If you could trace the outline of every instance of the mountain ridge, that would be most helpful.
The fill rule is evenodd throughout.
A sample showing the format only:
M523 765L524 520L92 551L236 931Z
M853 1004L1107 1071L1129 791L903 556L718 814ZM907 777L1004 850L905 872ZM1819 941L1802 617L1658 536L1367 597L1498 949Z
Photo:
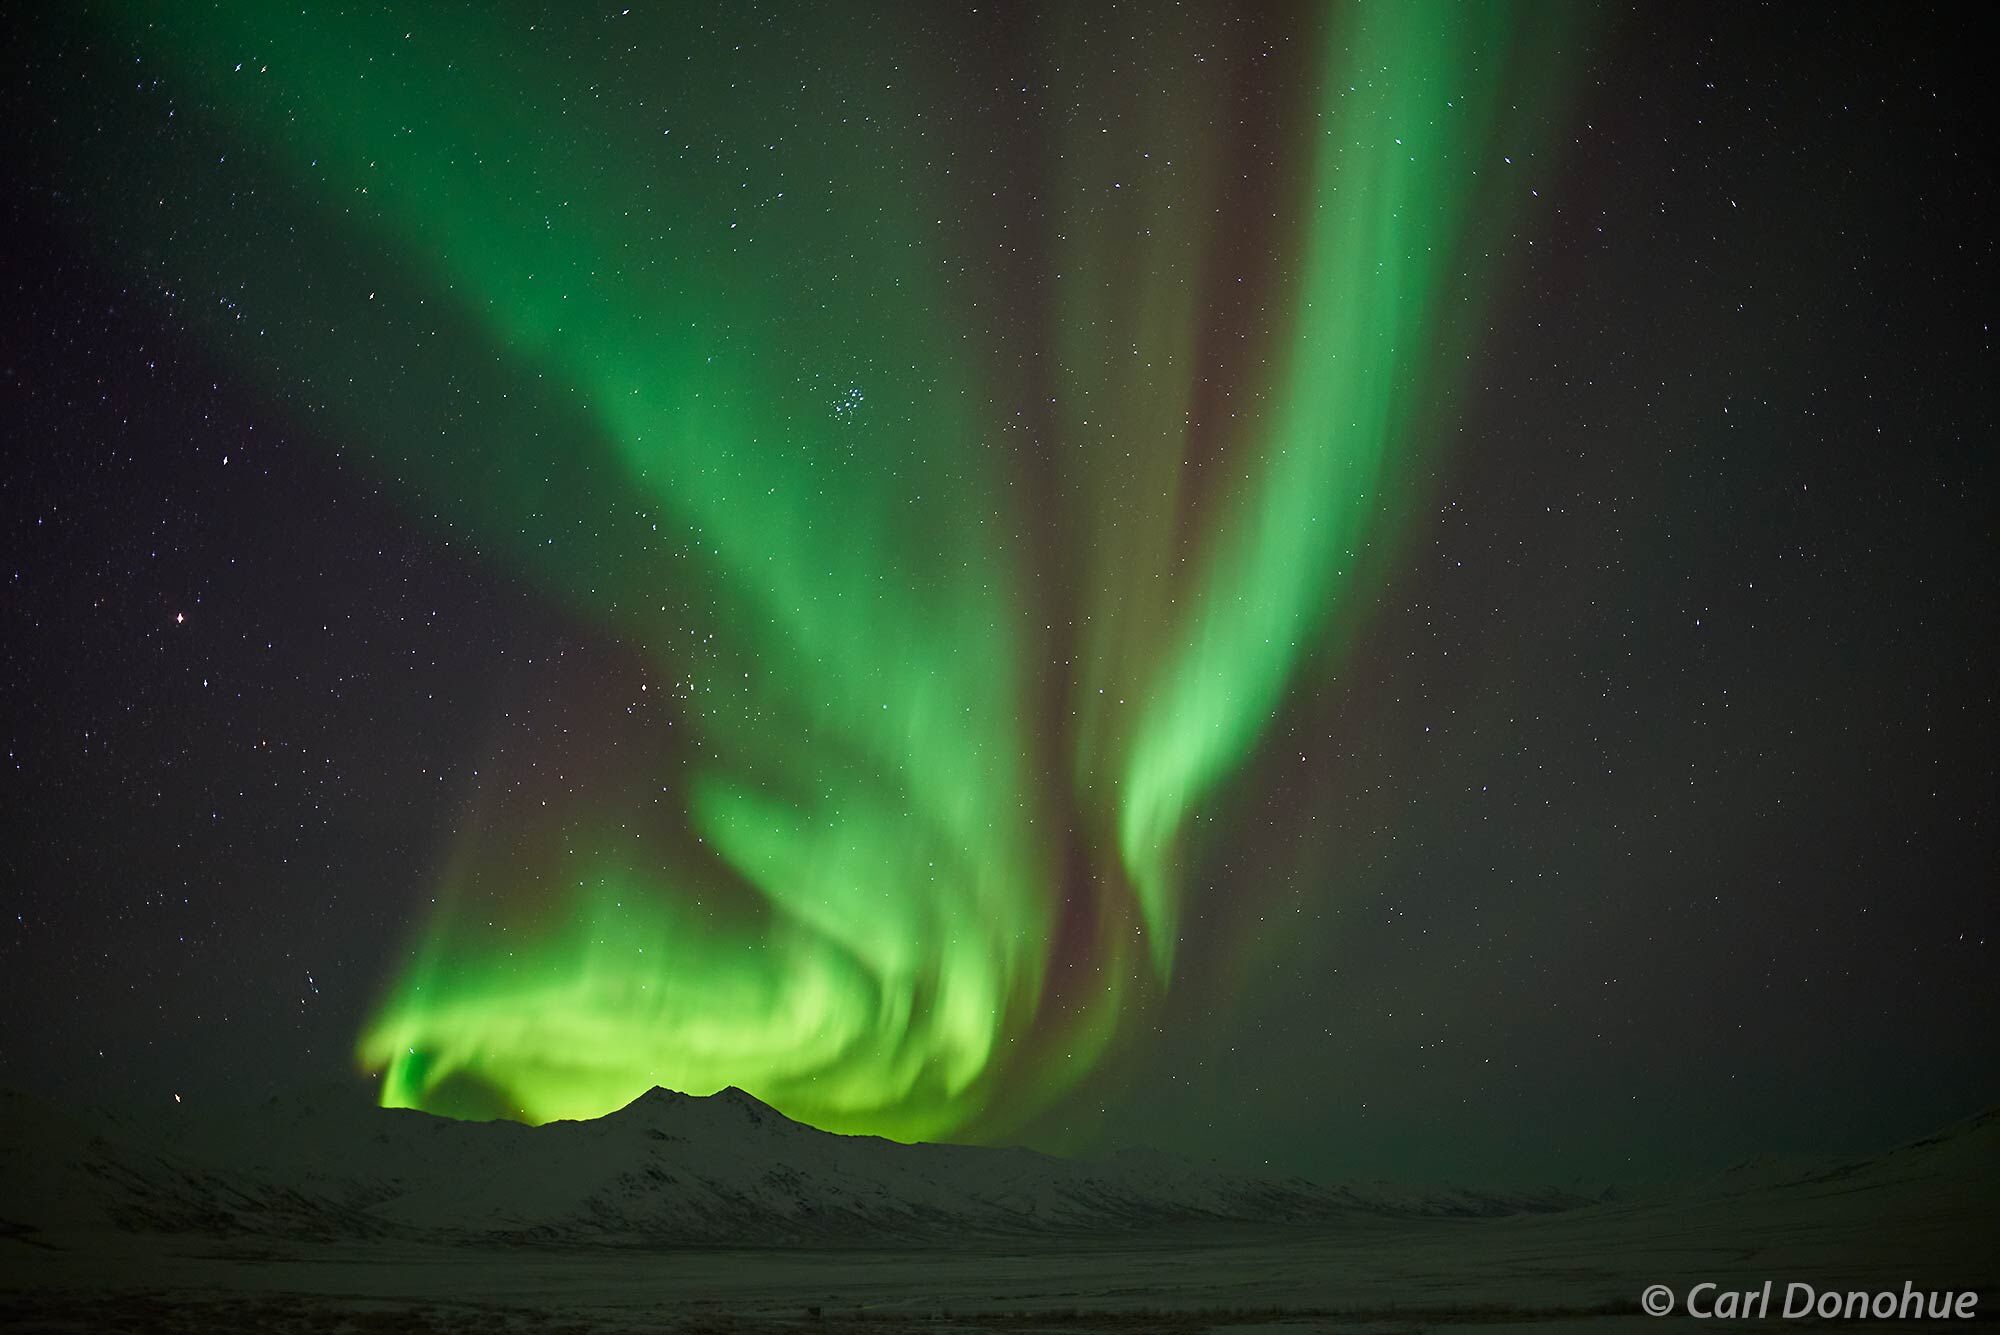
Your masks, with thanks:
M1319 1184L1294 1176L1229 1169L1154 1151L1072 1160L1025 1148L902 1142L832 1133L799 1123L735 1086L702 1097L656 1086L600 1118L542 1124L458 1121L415 1111L347 1105L336 1097L272 1097L235 1116L192 1114L159 1120L109 1115L73 1116L23 1094L0 1091L0 1234L27 1240L100 1230L304 1241L386 1239L580 1246L787 1246L1146 1233L1194 1225L1299 1227L1392 1218L1465 1218L1622 1208L1622 1195L1558 1189L1499 1191L1376 1183ZM2000 1108L1877 1156L1801 1163L1757 1158L1682 1190L1703 1195L1814 1190L1825 1184L1968 1174L1996 1153Z
M14 1235L100 1229L314 1240L393 1237L576 1244L800 1244L878 1239L1132 1232L1196 1223L1293 1224L1382 1214L1481 1215L1568 1208L1586 1199L1567 1193L1480 1193L1451 1188L1379 1191L1227 1169L1157 1153L1070 1160L1025 1148L916 1143L830 1133L798 1122L737 1087L700 1097L656 1086L603 1117L530 1126L506 1121L463 1122L408 1110L342 1107L337 1100L275 1097L234 1116L187 1113L149 1124L127 1115L70 1116L21 1094L1 1094L0 1220Z

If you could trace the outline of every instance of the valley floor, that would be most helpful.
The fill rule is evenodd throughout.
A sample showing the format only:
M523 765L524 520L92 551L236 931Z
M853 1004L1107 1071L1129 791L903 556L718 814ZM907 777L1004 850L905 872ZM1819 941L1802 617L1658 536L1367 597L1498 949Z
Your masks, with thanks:
M414 1248L406 1245L278 1244L119 1234L39 1240L0 1237L0 1327L51 1331L222 1332L592 1332L1010 1332L1366 1332L1562 1330L1796 1329L1814 1322L1712 1323L1641 1316L1640 1291L1661 1282L1681 1295L1702 1279L1742 1288L1799 1281L1824 1289L1970 1288L1982 1293L1978 1325L1995 1319L1992 1217L1976 1193L1921 1209L1828 1183L1823 1193L1691 1198L1511 1218L1362 1220L1308 1231L1242 1229L1098 1241L845 1250Z

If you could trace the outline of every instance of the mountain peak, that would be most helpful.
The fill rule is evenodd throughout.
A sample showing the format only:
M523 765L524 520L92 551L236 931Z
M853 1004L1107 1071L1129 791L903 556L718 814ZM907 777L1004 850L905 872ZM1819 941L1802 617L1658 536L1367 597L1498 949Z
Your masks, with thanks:
M728 1085L710 1097L714 1100L756 1111L776 1113L776 1109L765 1103L738 1086Z
M693 1095L659 1086L653 1087L606 1117L634 1115L653 1118L668 1114L697 1115L699 1110L729 1111L753 1123L768 1121L789 1125L791 1119L739 1087L730 1085L708 1096Z

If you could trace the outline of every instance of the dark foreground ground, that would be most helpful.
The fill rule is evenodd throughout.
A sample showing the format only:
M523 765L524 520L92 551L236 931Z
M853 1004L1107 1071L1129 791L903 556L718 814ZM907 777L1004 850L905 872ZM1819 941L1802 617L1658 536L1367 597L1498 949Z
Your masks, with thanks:
M1303 1222L1172 1224L1167 1214L1071 1214L1007 1236L975 1230L949 1208L1000 1188L1080 1182L1101 1200L1116 1182L1100 1171L1020 1154L852 1143L709 1100L677 1100L660 1115L712 1121L728 1134L654 1141L652 1121L490 1136L459 1124L373 1114L337 1158L382 1158L403 1186L371 1210L333 1209L326 1200L376 1179L334 1176L282 1155L270 1164L239 1142L226 1172L162 1150L135 1148L19 1103L0 1156L0 1328L57 1332L480 1332L891 1332L1293 1332L1795 1330L1828 1328L1816 1319L1781 1319L1788 1284L1839 1293L1915 1290L1977 1294L1971 1320L1841 1322L1842 1328L1962 1330L2000 1326L2000 1109L1878 1156L1805 1165L1756 1160L1701 1182L1539 1212L1479 1215L1342 1205ZM929 1231L865 1245L860 1229L775 1248L630 1241L699 1222L702 1202L748 1201L773 1170L821 1198L902 1200ZM1691 1319L1686 1301L1697 1284L1756 1291L1768 1281L1777 1297L1764 1321ZM675 1147L672 1191L631 1170L654 1144ZM779 1237L780 1214L731 1214L732 1239ZM1178 1200L1144 1173L1119 1201ZM1656 1284L1672 1291L1670 1316L1644 1316L1641 1295ZM409 1132L421 1155L396 1160L389 1131ZM493 1139L505 1153L467 1156ZM836 1151L861 1165L837 1173Z
M1368 1332L1557 1330L1814 1329L1816 1321L1701 1322L1641 1315L1640 1291L1661 1282L1680 1295L1704 1279L1739 1288L1801 1281L1822 1289L1969 1288L1982 1294L1971 1328L1992 1328L1999 1232L1985 1183L1932 1184L1920 1193L1838 1177L1773 1189L1676 1194L1549 1215L1485 1219L1359 1220L1307 1230L1161 1234L1110 1241L848 1250L421 1248L375 1244L281 1244L122 1234L0 1241L0 1326L49 1331L226 1332L853 1332ZM1867 1322L1874 1329L1924 1328L1897 1322Z

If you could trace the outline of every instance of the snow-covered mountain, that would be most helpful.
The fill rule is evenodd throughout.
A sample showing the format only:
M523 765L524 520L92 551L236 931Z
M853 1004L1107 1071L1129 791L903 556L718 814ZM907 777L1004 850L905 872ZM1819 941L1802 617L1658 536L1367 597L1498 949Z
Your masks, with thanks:
M919 1144L831 1134L796 1123L737 1088L700 1098L657 1088L618 1111L594 1120L531 1127L509 1122L460 1122L416 1112L357 1107L337 1097L274 1098L244 1117L150 1121L69 1117L22 1095L0 1095L0 1227L19 1236L95 1228L307 1239L390 1237L587 1244L644 1242L758 1245L1140 1230L1218 1222L1285 1224L1367 1215L1487 1215L1554 1210L1587 1203L1563 1192L1502 1194L1393 1187L1326 1187L1296 1178L1247 1174L1148 1151L1075 1161L1026 1150Z

